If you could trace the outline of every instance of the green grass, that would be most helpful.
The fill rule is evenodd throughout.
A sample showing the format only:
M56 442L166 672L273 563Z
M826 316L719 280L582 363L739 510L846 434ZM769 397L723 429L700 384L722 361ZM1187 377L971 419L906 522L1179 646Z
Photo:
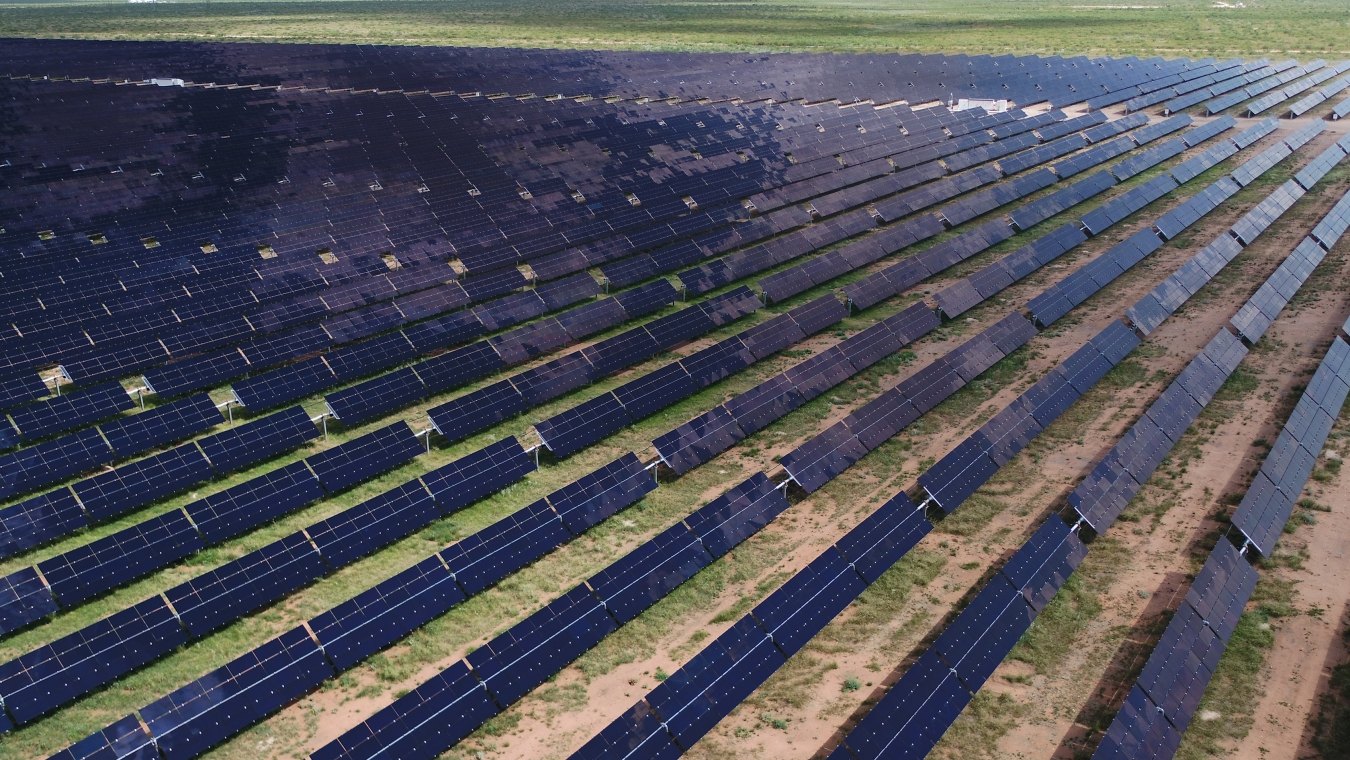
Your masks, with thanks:
M1173 57L1288 55L1306 59L1350 57L1343 0L1249 2L1244 9L1220 10L1196 0L1151 0L1147 3L1085 3L1080 0L930 0L645 0L567 0L545 3L528 0L351 0L332 2L186 2L138 4L58 1L0 4L0 36L231 41L269 41L605 49L805 51L947 51L973 53L1047 53L1159 55Z

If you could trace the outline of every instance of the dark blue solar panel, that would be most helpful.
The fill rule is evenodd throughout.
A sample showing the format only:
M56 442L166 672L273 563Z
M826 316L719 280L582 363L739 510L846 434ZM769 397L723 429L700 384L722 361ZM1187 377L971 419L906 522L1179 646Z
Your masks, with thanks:
M389 753L399 756L415 756L419 753L435 754L471 732L501 709L464 662L457 662L413 691L399 698L387 708L314 754L315 760L336 760L340 758L369 758Z
M550 494L547 499L561 517L571 532L578 535L624 508L631 505L656 488L656 482L651 472L647 470L634 454L630 453Z
M321 557L303 534L294 533L189 581L167 590L165 595L178 613L188 631L195 637L201 637L228 624L249 613L283 597L322 576L325 570Z
M811 335L839 322L848 316L848 307L833 294L827 294L790 310L786 313L795 321L805 335Z
M57 605L51 592L42 581L33 567L27 567L0 578L0 633L9 633L56 612Z
M830 547L814 561L753 609L751 614L770 635L774 643L786 657L792 656L859 595L868 584L850 567L848 562L836 548Z
M932 525L903 492L893 497L836 543L838 550L866 582L873 583L932 529Z
M958 507L998 470L998 466L986 453L983 443L967 439L951 452L919 475L919 483L945 513Z
M526 410L529 405L510 380L502 380L429 410L428 415L433 426L448 442L456 442L483 431L504 420L515 416Z
M1244 558L1230 542L1221 540L1215 547L1202 569L1196 576L1185 598L1186 603L1191 606L1205 623L1226 643L1236 627L1239 618L1256 585L1257 573L1250 563Z
M864 405L844 419L843 423L867 451L874 450L917 419L921 413L896 389L891 389Z
M355 426L378 418L390 412L412 405L427 395L427 388L412 368L407 367L326 395L325 401L329 411L346 425Z
M413 368L425 384L428 393L433 395L454 389L487 376L506 366L499 354L486 342L478 342L417 363Z
M336 674L304 628L295 628L140 710L140 715L149 727L161 752L169 756L193 757L201 754L296 699Z
M11 557L56 538L70 534L88 524L84 512L69 489L60 489L28 499L0 510L0 557Z
M610 758L641 757L656 760L675 760L683 754L646 701L642 700L610 724L572 755L579 760L606 760Z
M843 740L850 753L842 756L870 760L880 760L898 757L925 757L969 701L970 696L953 671L930 649L914 663L859 724Z
M14 410L11 415L22 440L31 441L81 427L89 423L111 417L134 406L135 401L118 382L109 382L78 392L65 394Z
M695 393L698 389L696 382L691 378L678 361L649 372L614 389L613 393L623 405L626 415L630 420L637 421Z
M33 491L58 482L112 460L115 456L97 429L91 428L19 450L0 458L0 499Z
M45 384L37 373L31 372L25 372L8 375L0 380L0 411L11 409L27 401L45 396L48 392Z
M324 652L339 671L344 671L399 640L436 617L443 614L465 598L437 555L433 556L397 574L309 621L308 625L323 646Z
M6 708L20 724L25 724L168 653L186 641L186 634L162 598L154 597L36 649L0 667L0 693L4 698Z
M65 608L73 607L93 597L118 587L198 551L207 546L185 513L177 510L142 522L37 564L60 604Z
M843 423L837 423L782 457L780 461L795 482L809 493L816 491L868 453L867 449Z
M52 756L52 760L158 760L160 756L137 716L129 715L123 718Z
M708 461L744 438L746 434L740 428L735 419L724 406L719 406L653 440L653 444L664 463L678 474L683 474Z
M475 594L539 558L571 538L560 518L544 500L540 500L459 541L442 551L440 555L449 567L457 582L466 595Z
M620 430L633 422L614 393L606 393L536 424L536 429L548 449L557 457L564 458Z
M404 421L400 421L313 455L306 460L327 493L335 493L410 461L424 451L423 444Z
M84 508L94 521L100 521L124 514L208 480L212 473L211 467L196 446L189 443L150 457L123 465L115 469L75 483L73 488Z
M318 436L318 430L303 408L296 406L201 439L198 443L210 461L214 471L219 474L238 471L297 448Z
M508 437L425 474L421 479L435 499L443 514L453 513L509 485L535 469L535 460L525 452L515 437Z
M297 462L253 478L243 483L191 503L184 508L207 541L213 544L220 543L321 499L324 492L319 482L303 462Z
M714 557L720 557L768 523L788 506L782 490L778 488L760 472L727 491L686 518L685 522L700 539Z
M433 499L417 479L344 510L332 517L307 527L306 532L317 547L331 570L336 570L393 542L425 526L440 515Z
M654 689L647 699L664 718L667 726L680 746L687 750L770 674L785 662L784 657L754 621L746 616L712 642L696 657Z
M632 619L703 568L712 563L713 558L704 547L702 542L680 522L628 553L586 581L605 604L610 613L621 623Z
M237 400L244 406L256 409L265 409L296 401L331 386L337 380L321 358L316 357L232 384L232 389Z
M499 704L511 704L555 674L564 666L584 653L618 627L586 586L579 586L469 655L468 660Z
M222 415L208 395L202 394L175 401L166 405L101 426L104 437L119 456L126 457L155 448L168 443L190 437L222 422Z

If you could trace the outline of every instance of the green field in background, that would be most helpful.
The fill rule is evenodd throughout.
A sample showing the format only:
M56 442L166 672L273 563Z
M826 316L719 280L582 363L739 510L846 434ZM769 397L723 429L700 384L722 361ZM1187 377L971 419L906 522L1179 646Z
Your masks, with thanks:
M974 0L813 0L390 0L169 2L152 4L104 3L56 0L50 2L0 3L0 36L237 41L270 41L616 49L827 51L938 51L971 53L1132 54L1176 57L1285 55L1303 60L1350 57L1350 11L1345 0L1248 0L1245 8L1217 8L1211 0Z

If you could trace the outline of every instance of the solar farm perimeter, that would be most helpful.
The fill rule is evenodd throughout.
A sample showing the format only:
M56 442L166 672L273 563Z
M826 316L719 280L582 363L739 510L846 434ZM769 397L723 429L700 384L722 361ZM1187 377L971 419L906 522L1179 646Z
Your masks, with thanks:
M678 53L14 40L0 40L0 357L0 755L67 758L758 757L1344 757L1348 523L1343 406L1349 389L1350 61L1315 58L1100 58L1021 55Z

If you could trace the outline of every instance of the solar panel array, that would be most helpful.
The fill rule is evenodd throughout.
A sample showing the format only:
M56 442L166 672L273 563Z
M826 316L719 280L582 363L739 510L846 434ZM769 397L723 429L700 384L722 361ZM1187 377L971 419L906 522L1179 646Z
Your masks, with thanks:
M71 486L27 499L0 511L0 556L9 557L94 524L104 522L217 477L238 471L294 449L317 436L319 432L303 409L295 407L127 464L76 482Z
M399 422L191 503L178 510L144 520L98 540L46 560L34 566L47 579L48 591L54 602L53 610L74 608L89 599L168 566L211 545L217 544L406 463L423 452L422 445L405 423ZM94 499L87 490L76 490L85 509L106 505L116 508L121 491L141 485L141 479L105 482ZM39 610L0 599L0 617L6 621L0 631L7 633L38 620L31 615ZM198 451L187 454L200 470L209 471L209 466ZM118 514L116 509L107 509L106 516ZM26 567L14 577L31 572ZM305 420L311 434L314 426Z
M1052 515L979 591L830 755L840 759L925 757L1087 554L1088 548L1077 535L1080 523L1101 534L1120 512L1095 522L1081 511L1082 494L1100 486L1097 469L1069 497L1077 519L1072 527L1058 515ZM1222 542L1165 634L1156 659L1151 660L1096 757L1167 757L1174 752L1255 582L1255 573L1229 542ZM1228 329L1223 329L1142 417L1163 434L1143 447L1166 455L1247 352ZM1141 486L1126 476L1127 487L1110 489L1121 509ZM1138 424L1104 462L1120 451L1140 449L1130 443ZM1229 346L1216 370L1212 359L1215 346ZM1059 365L1062 370L1081 363L1077 354ZM984 428L966 442L989 440ZM1030 395L1030 391L1001 414L1014 410ZM1012 438L1024 438L1028 432L1018 431ZM939 461L926 475L943 466Z
M0 666L0 694L15 723L24 724L175 650L180 643L201 638L384 545L512 483L534 468L534 462L513 438L453 462L178 585L132 609L142 610L132 617L120 612ZM92 557L105 572L72 574L77 589L93 593L148 570L149 564L174 550L191 551L236 536L347 486L351 476L325 486L322 473L361 459L365 476L389 471L420 453L420 444L402 422L313 457L199 501L166 517L198 529L195 539L183 528L177 543L160 535L154 549L139 548L134 566L124 556L104 557L128 542L125 537L99 541L49 564L72 567ZM166 518L155 518L122 533L145 537ZM110 649L136 646L136 655L125 659L109 656ZM220 689L232 688L228 680L214 683ZM165 635L164 628L179 628L178 635Z
M575 757L660 757L687 750L835 616L875 578L849 562L857 545L891 553L885 565L868 567L877 574L899 558L932 527L903 492L772 595L576 753ZM971 607L970 615L987 627L978 638L953 636L926 672L925 685L902 692L915 698L878 717L877 723L890 727L912 719L925 725L914 729L930 747L1000 660L984 653L1008 650L1087 551L1063 521L1054 517ZM994 471L1077 398L1041 406L1030 400L1054 397L1035 387L963 444L976 457L998 456ZM858 436L850 443L847 423L838 423L781 459L787 471L809 490L834 477L857 456ZM1060 367L1087 389L1140 342L1136 334L1117 321ZM926 483L963 483L965 474L975 480L993 473L976 465L960 450L919 477L931 500L952 509L975 490L939 490L945 498L935 499ZM864 736L858 742L865 756L899 757L891 736L875 747ZM849 420L864 416L863 409L897 410L892 391L855 413ZM928 368L968 353L1006 320ZM1036 331L1027 320L1012 314L1026 325L1021 342ZM798 474L813 471L802 464L817 465L820 480ZM1044 416L1039 423L1027 410L1040 408ZM840 747L839 756L848 756L849 749ZM1061 385L1073 387L1056 374Z
M300 406L202 437L223 419L204 391L229 384L234 401L256 412L324 393L329 418L354 427L538 359L545 362L439 404L428 413L441 439L460 440L762 310L743 278L777 269L754 284L770 304L827 284L956 227L954 237L649 371L534 426L548 450L563 458L751 366L1010 238L1234 127L1232 118L1189 129L1190 118L1109 120L1099 108L1256 70L1240 62L888 56L825 62L824 57L521 53L503 79L497 52L379 48L315 46L272 48L74 43L60 60L21 42L0 55L1 88L41 140L8 136L4 220L6 321L0 407L0 491L28 499L0 509L6 557L296 449L318 433ZM787 455L779 483L759 473L505 633L324 751L339 756L423 753L452 744L787 509L784 482L812 492L1035 335L1035 322L1015 312ZM451 546L71 747L64 755L195 757L635 502L655 487L653 469L630 454ZM536 466L532 453L509 438L406 482L0 666L4 727L27 724L519 480ZM426 448L401 422L50 557L0 582L0 634L84 602L411 461ZM921 303L882 319L655 441L665 466L683 473L992 296L1185 182L1164 175L1047 234ZM663 706L690 721L671 746L695 739L845 605L927 530L924 514L902 495L856 537L717 644L727 656L682 684ZM882 102L922 92L1021 97L1053 106L1041 115L927 108L808 108L796 97L868 91L851 82L884 79ZM89 139L70 111L76 101L139 124L113 140ZM573 86L606 98L482 97L486 82L525 94ZM140 80L168 65L187 80L184 87L116 86L115 70ZM138 374L159 403L132 415L121 381ZM1180 230L1227 196L1227 185L1190 200ZM35 370L55 369L77 390L53 398ZM671 273L691 296L727 291L663 315L678 298ZM77 196L82 203L58 223L42 211ZM118 466L44 494L40 490L108 463ZM1232 155L1225 149L1192 160L1200 172ZM1087 100L1093 109L1072 119L1053 107ZM1096 261L1086 279L1101 287L1113 277ZM559 351L617 327L621 330L579 351ZM1153 251L1136 235L1129 265ZM167 113L179 121L148 125L142 115ZM999 211L1045 190L1047 201ZM1099 346L1091 370L1122 344ZM1056 183L1124 159L1060 189ZM1301 174L1303 190L1331 165Z
M1093 758L1140 758L1172 755L1198 709L1201 699L1257 582L1257 572L1245 554L1248 547L1268 556L1292 511L1292 502L1302 491L1350 387L1350 345L1343 336L1336 336L1251 484L1233 516L1234 538L1243 543L1241 550L1224 538L1215 546L1153 650L1117 714L1104 733ZM1287 502L1277 495L1272 509L1271 494L1293 491Z

